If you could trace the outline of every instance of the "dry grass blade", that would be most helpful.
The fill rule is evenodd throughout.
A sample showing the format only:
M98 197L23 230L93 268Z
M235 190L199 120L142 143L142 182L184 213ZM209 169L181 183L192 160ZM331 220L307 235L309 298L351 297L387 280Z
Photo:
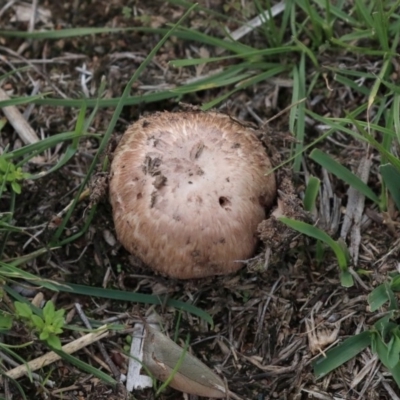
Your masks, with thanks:
M284 11L285 7L285 2L281 2L276 4L267 11L265 11L261 16L261 14L255 17L249 21L241 27L230 33L230 38L234 40L238 40L240 39L258 27L265 23L270 17L270 16L275 17Z
M2 111L6 117L9 122L17 132L21 139L25 144L32 144L38 142L39 138L36 133L29 124L24 117L20 112L16 106L8 106L2 108ZM10 99L6 92L0 88L0 101L5 101Z
M346 239L349 232L351 229L350 238L350 244L349 249L354 265L358 264L359 248L361 241L361 223L364 212L365 196L353 187L349 187L348 192L348 202L346 208L346 212L343 221L341 232L341 238ZM372 158L363 157L360 162L357 173L360 179L367 184L370 173L370 169L372 164Z
M139 390L153 386L153 381L151 377L141 374L142 365L143 359L143 342L145 335L145 328L144 324L140 323L136 323L133 330L132 335L132 339L129 356L130 354L128 369L126 384L127 391L131 393L134 389Z

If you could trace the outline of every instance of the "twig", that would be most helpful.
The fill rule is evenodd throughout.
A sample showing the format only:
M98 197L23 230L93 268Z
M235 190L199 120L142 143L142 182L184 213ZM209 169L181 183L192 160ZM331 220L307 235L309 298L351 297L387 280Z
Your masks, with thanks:
M126 388L128 392L132 392L133 389L138 390L149 387L153 387L153 382L150 376L140 374L142 366L143 356L143 340L145 333L144 323L136 323L134 329L132 333L132 339L130 353L127 376L126 384Z
M32 144L39 141L39 138L35 132L29 124L25 119L16 106L9 106L1 108L8 121L13 127L21 139L25 144ZM5 101L10 99L6 92L0 88L0 101Z
M13 379L17 379L28 374L28 371L34 371L40 368L42 368L61 359L61 356L52 351L27 363L19 366L3 374ZM62 347L62 351L68 354L71 354L99 340L108 336L109 332L110 331L106 330L106 326L102 326L96 331L88 334L72 342L67 344Z
M359 252L359 248L361 241L361 235L360 231L365 202L365 196L351 186L348 190L348 201L346 209L346 213L343 222L341 233L341 237L345 240L350 230L350 252L354 265L357 265ZM368 180L370 170L372 163L372 157L364 157L360 162L358 169L357 174L365 184Z
M3 6L0 10L0 19L6 11L7 9L11 8L14 4L15 2L16 4L17 0L11 0Z
M109 356L103 344L99 342L97 345L105 361L110 368L114 376L117 380L120 380L121 374L120 372ZM88 329L92 329L92 327L81 306L79 303L75 303L75 307L80 317L84 324Z
M5 400L12 400L12 396L9 388L9 384L8 379L5 379L4 382L4 388Z
M283 1L274 5L271 9L260 14L256 17L249 21L247 23L230 34L230 36L233 40L237 40L241 38L249 33L270 19L270 17L274 17L284 11L285 7L285 2Z
M32 0L32 9L31 18L30 18L28 31L31 32L33 32L35 25L38 9L38 0Z
M389 395L392 400L400 400L400 398L395 392L390 385L385 379L381 372L378 372L377 375L382 379L381 381L384 388L385 388Z

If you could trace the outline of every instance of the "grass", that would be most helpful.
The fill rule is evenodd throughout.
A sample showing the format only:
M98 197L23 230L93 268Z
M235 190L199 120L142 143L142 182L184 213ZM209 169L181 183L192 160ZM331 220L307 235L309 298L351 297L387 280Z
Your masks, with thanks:
M198 306L172 298L59 282L38 274L29 265L59 249L67 251L86 236L100 214L97 205L91 206L77 224L77 217L81 212L82 196L95 172L107 170L107 159L103 159L105 149L121 117L124 107L163 104L204 98L200 105L203 110L224 106L241 95L246 95L255 114L266 120L265 110L249 101L270 83L282 91L276 106L279 110L292 105L288 114L280 118L278 128L287 129L295 141L283 150L284 159L280 167L289 168L297 180L308 182L304 195L304 207L314 216L313 224L286 218L281 221L312 240L306 250L300 246L290 250L299 259L306 259L305 264L320 264L319 269L334 264L341 285L348 288L359 285L368 291L369 319L381 310L385 316L365 327L362 332L346 332L348 339L326 352L314 362L315 377L320 378L334 371L369 347L400 387L399 326L396 321L398 307L395 294L398 290L396 271L387 276L378 272L378 285L369 277L376 272L365 254L358 265L353 264L352 257L361 245L339 231L328 232L321 222L323 218L322 193L327 190L326 175L343 201L342 208L350 200L349 187L365 199L368 208L380 217L394 236L398 234L400 203L400 90L397 84L396 58L399 54L400 1L339 1L334 4L324 0L288 0L280 15L263 14L261 26L248 36L234 41L226 28L227 24L242 25L244 10L235 11L229 16L189 2L170 0L170 6L186 10L179 21L155 28L150 26L108 28L84 27L55 30L22 31L10 30L0 32L7 39L51 44L91 37L95 42L105 35L124 37L136 33L148 38L158 34L163 37L125 83L125 89L112 98L106 95L109 83L104 80L96 89L96 94L90 99L72 92L67 98L58 98L52 90L33 95L18 95L0 103L0 108L13 105L23 108L31 104L39 107L52 107L75 112L75 125L73 130L55 133L33 144L5 149L0 157L0 199L8 208L0 213L1 249L0 277L5 301L1 305L0 325L5 336L11 333L18 322L14 304L21 301L32 307L32 315L41 316L42 311L12 289L13 283L26 282L56 293L69 293L100 299L158 305L179 309L212 325L214 321L203 302ZM30 238L30 228L16 225L20 193L29 190L28 182L41 182L73 164L86 141L91 141L96 150L55 229L30 253L22 249L9 253L8 246L17 234ZM157 54L172 42L208 50L209 57L168 58L168 67L174 74L181 70L184 78L156 90L141 90L138 95L133 89L150 68ZM37 157L57 148L60 154L50 168L31 169L29 163ZM254 0L245 2L254 15L272 7L269 1ZM103 132L96 132L95 123L105 109L112 109L112 116ZM194 29L187 21L195 17L211 20L215 29ZM360 158L373 159L373 167L364 180L357 169ZM63 358L103 379L105 374L69 355ZM4 73L1 78L6 82L32 70L26 67ZM391 240L380 253L390 253L395 239ZM360 221L352 232L362 234ZM207 73L196 76L199 66Z

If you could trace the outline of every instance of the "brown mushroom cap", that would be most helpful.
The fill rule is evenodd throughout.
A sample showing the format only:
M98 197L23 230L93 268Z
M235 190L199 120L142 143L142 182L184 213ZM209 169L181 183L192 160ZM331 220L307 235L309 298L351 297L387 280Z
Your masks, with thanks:
M186 279L225 274L238 270L244 264L236 260L244 260L252 256L258 241L256 233L258 224L265 218L265 209L271 206L276 194L276 186L274 174L265 174L272 168L264 148L251 129L245 127L225 115L213 112L203 113L190 111L175 113L163 112L142 118L127 129L115 152L111 167L110 196L115 226L118 238L125 248L155 270L175 278Z

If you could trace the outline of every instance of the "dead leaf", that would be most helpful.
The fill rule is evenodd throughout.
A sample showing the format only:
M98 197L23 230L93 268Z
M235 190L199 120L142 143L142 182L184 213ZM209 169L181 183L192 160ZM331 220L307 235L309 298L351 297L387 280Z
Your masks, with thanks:
M203 363L195 357L188 353L165 335L147 324L143 348L143 363L152 375L161 381L165 382L170 378L178 362L181 363L179 369L173 376L169 384L173 388L188 394L192 394L204 397L219 398L225 398L227 392L223 381Z

